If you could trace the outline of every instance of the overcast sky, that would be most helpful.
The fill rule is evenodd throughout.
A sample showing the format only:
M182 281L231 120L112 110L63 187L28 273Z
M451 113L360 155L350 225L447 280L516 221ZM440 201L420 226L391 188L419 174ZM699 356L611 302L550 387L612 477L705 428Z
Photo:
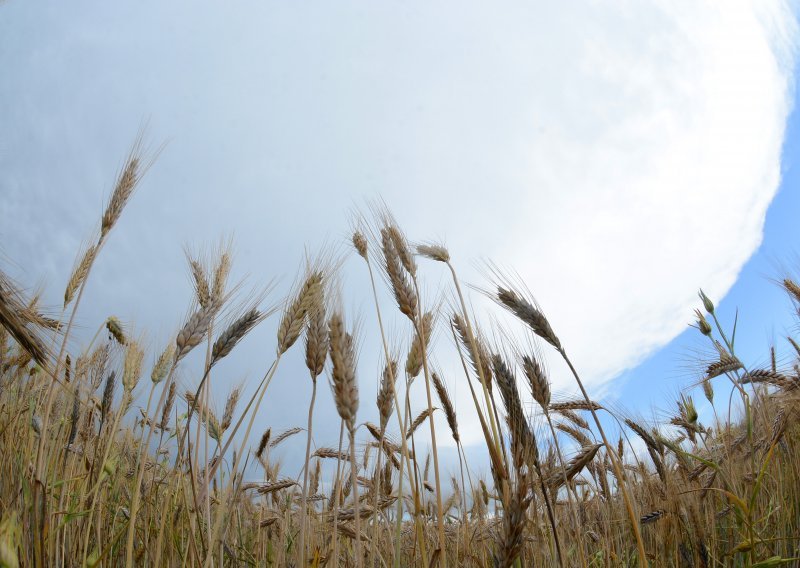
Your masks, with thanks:
M95 226L123 158L143 121L152 147L167 142L98 260L79 319L85 336L111 313L142 332L156 352L179 326L192 298L182 247L200 248L232 235L236 254L233 275L257 287L277 277L276 300L288 291L306 252L347 242L352 208L381 197L413 240L443 239L467 282L485 284L475 265L487 257L520 273L599 397L685 330L701 284L713 298L724 298L763 239L766 213L780 185L786 124L794 103L796 26L794 6L781 1L433 2L8 2L0 5L0 240L5 268L30 287L44 282L49 302L57 306L77 251ZM310 388L298 355L281 368L258 425L300 426ZM267 322L220 367L215 388L222 398L230 384L258 380L274 354L274 322ZM374 331L365 271L355 257L342 267L346 307ZM364 418L372 416L378 344L366 337L361 370ZM319 445L335 444L338 421L327 391L318 404ZM460 407L468 413L469 397L447 361L441 361ZM437 266L423 265L425 288L433 294L448 282ZM569 388L553 361L556 390ZM389 326L405 337L402 318ZM467 441L479 440L467 424Z

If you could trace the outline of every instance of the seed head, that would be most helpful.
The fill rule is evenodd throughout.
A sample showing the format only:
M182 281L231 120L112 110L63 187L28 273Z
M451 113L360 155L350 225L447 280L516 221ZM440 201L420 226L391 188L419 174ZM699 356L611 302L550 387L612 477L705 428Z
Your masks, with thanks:
M264 318L259 309L253 308L232 323L217 339L212 348L211 366L220 360L228 355L239 341Z
M352 242L354 247L359 255L367 261L368 247L368 241L360 231L355 231L352 237Z
M697 293L703 304L704 308L709 314L713 314L715 309L713 303L703 291L702 289Z
M168 395L162 413L160 424L159 426L161 430L165 430L169 422L170 416L176 397L176 382L172 381L169 386Z
M800 302L800 286L790 278L784 278L783 283L784 287L786 290L792 297L795 301Z
M151 374L151 381L156 384L162 381L166 376L169 371L174 360L175 348L175 344L171 341L161 354L153 367Z
M403 263L399 252L389 230L383 228L382 233L382 245L384 256L384 267L400 310L405 315L414 322L416 316L417 304L417 297L415 292L408 279L407 275L403 270Z
M283 354L294 344L300 335L308 309L317 304L317 296L322 293L322 272L316 271L307 277L297 295L285 310L278 329L278 353Z
M549 381L542 367L534 357L526 355L522 355L522 369L529 381L533 398L541 407L546 412L550 403L551 395Z
M189 264L190 270L194 281L196 296L197 296L198 304L203 308L208 307L211 302L211 293L210 293L208 277L202 264L194 259L190 259Z
M444 246L435 244L429 244L427 245L418 245L417 250L418 254L435 261L446 263L450 261L449 251Z
M121 345L126 345L126 339L123 328L119 320L115 316L110 316L106 322L106 327L111 336Z
M317 296L314 307L313 305L308 314L308 319L305 338L306 358L306 365L314 381L322 373L327 356L328 348L328 331L326 323L326 316L322 292Z
M118 178L116 186L102 219L101 228L101 239L103 239L114 225L119 217L140 178L140 158L135 147L127 160Z
M64 307L70 304L76 293L86 278L97 254L97 246L90 246L84 253L80 261L73 271L66 287L64 298Z
M704 379L702 385L705 397L709 402L713 404L714 392L712 383L710 379Z
M423 360L426 355L428 345L433 325L433 312L428 312L423 316L420 328L414 338L407 358L405 370L409 377L414 378L419 374L423 366Z
M129 393L133 391L137 384L141 376L141 369L144 356L144 352L136 342L132 342L128 345L124 362L124 368L122 381L124 390Z
M212 305L197 310L190 318L178 334L176 339L175 364L183 358L195 347L200 343L205 336L216 311Z
M561 344L543 313L529 301L523 298L514 291L498 286L497 299L501 305L510 311L530 327L533 332L555 347L557 350L561 350Z
M695 313L697 318L697 326L701 333L706 336L710 336L712 332L712 328L700 310L695 309Z
M384 432L388 422L393 410L393 401L397 368L397 361L391 360L386 365L383 372L379 391L377 397L377 405L380 417L380 430Z
M347 426L350 432L354 431L356 415L359 403L357 386L355 374L355 349L354 340L351 334L345 332L343 320L339 313L334 313L329 320L330 355L332 363L332 381L334 392L334 398L338 413Z

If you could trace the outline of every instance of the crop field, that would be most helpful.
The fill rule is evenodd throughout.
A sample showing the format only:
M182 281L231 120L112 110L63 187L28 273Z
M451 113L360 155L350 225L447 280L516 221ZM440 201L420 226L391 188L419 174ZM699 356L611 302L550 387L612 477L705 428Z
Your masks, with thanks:
M709 359L696 361L697 374L660 424L642 421L634 411L593 401L556 328L523 282L490 265L484 282L474 289L459 280L459 260L440 244L410 239L382 204L357 218L341 253L356 261L373 295L364 314L347 313L338 255L324 252L300 263L300 278L286 297L258 295L244 298L229 277L233 257L225 247L209 258L188 256L187 270L195 287L188 314L167 345L148 346L114 316L92 323L92 341L74 341L76 316L92 299L85 285L151 160L137 144L125 162L93 233L77 256L59 307L42 306L38 296L0 271L0 566L219 566L341 566L366 567L431 566L698 567L798 565L800 538L800 338L778 337L758 365L738 358L734 330L721 325L713 301L700 292L695 313L686 315ZM237 345L267 318L276 322L271 365L261 370L251 394L233 387L225 401L213 401L209 386L221 359L237 357ZM280 401L294 406L303 421L291 430L273 431L260 410L290 355L305 360L306 379L314 386L312 398ZM338 445L319 444L314 412L317 389L331 389L339 419ZM486 467L477 468L461 443L459 420L465 415L479 424ZM573 398L554 397L544 357L562 360L571 375ZM436 346L449 347L458 359L462 375L443 377L437 368ZM487 329L473 311L475 295L506 322L507 328ZM305 455L300 471L285 467L273 454L287 443ZM361 365L365 335L377 340L382 372ZM435 301L424 275L436 263L449 275ZM377 295L387 293L404 326L401 334L383 324L389 315ZM457 408L447 390L455 381L470 393L470 408ZM790 307L800 308L800 284L780 276ZM455 469L440 464L440 448L445 441L459 451ZM702 395L713 408L713 420L700 421L695 400ZM367 380L379 382L374 401L358 395ZM183 372L189 360L198 362L199 374ZM367 406L375 423L363 420Z

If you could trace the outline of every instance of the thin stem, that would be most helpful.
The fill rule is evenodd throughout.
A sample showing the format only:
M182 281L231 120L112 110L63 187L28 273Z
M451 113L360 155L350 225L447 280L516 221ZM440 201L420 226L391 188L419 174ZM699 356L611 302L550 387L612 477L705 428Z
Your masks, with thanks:
M301 506L301 528L299 546L300 566L306 566L306 549L305 545L306 521L306 512L308 493L309 470L310 452L312 436L312 420L317 384L316 377L312 376L312 394L308 412L307 429L307 438L304 471L303 492Z
M382 473L381 464L384 450L385 434L385 428L381 428L375 471L375 476L376 484L373 493L373 515L372 519L373 527L368 564L370 568L374 566L374 562L376 550L376 543L379 529L378 512L378 501L381 493Z
M400 553L403 507L403 470L402 463L406 464L409 480L413 485L411 461L408 452L407 441L405 436L406 418L401 419L400 406L396 391L393 387L393 399L398 425L401 430L401 465L398 486L398 494L396 512L396 522L394 546L393 568L400 568ZM391 361L391 356L389 351L381 313L373 271L367 255L365 259L368 269L372 292L384 354L387 364ZM397 384L391 364L389 371L393 385ZM416 488L412 489L416 496Z
M423 371L425 380L426 393L429 416L428 417L430 429L434 466L438 520L438 530L440 557L441 566L447 566L446 543L444 532L444 514L442 501L438 455L435 425L430 384L431 383L427 352L427 342L422 322L422 302L417 278L413 277L413 281L418 299L417 305L418 309L415 324L417 334L421 338Z
M552 435L558 458L563 480L566 488L575 527L577 546L582 567L586 568L586 561L583 548L583 535L580 529L581 524L578 516L577 503L578 499L573 487L567 478L565 465L557 435L547 408L542 408L545 417Z
M461 306L462 314L466 327L470 348L474 354L475 358L475 365L483 390L487 412L491 413L491 409L495 407L491 404L487 380L484 374L483 366L486 362L481 361L480 357L480 353L468 313L464 298L456 272L452 265L448 260L447 265L450 270L459 301ZM500 427L496 412L489 420L491 427L494 444L494 451L499 455L505 454L501 450L501 436L499 435ZM480 408L476 406L476 407L480 414Z
M126 568L130 568L133 564L133 546L135 531L135 522L138 511L142 480L144 475L143 459L151 440L155 425L152 421L148 427L148 432L144 444L140 436L140 446L136 464L137 476L133 496L131 500L129 525L127 534L126 553ZM175 370L177 365L173 363L164 384L155 412L156 417L160 414L166 401L169 386L173 379ZM144 436L144 430L141 435Z
M33 487L34 518L38 531L38 538L34 538L34 560L37 568L41 568L43 561L44 547L48 531L48 521L46 491L46 481L41 481L45 476L45 465L46 441L49 436L41 435L37 446L35 476ZM106 239L102 237L98 241L95 252L78 291L63 338L53 374L54 378L59 377L70 333L94 263ZM47 431L56 389L51 387L48 392L42 419L41 430L43 434ZM38 505L41 498L41 507ZM40 495L41 490L45 492Z
M560 566L563 568L564 564L562 555L560 542L557 531L549 496L545 485L544 480L537 456L533 460L536 472L540 482L540 489L541 489L549 521L551 525L558 561Z
M341 457L344 433L344 421L340 419L340 427L339 442L337 456L337 467L336 476L334 484L333 509L333 544L332 548L333 552L332 556L334 561L334 566L339 566L338 545L338 511L340 504L341 482Z
M628 491L623 469L620 464L616 452L607 439L604 431L586 390L575 368L567 355L565 350L562 348L558 351L570 369L582 394L589 405L589 409L603 441L615 472L616 477L619 481L619 486L637 545L641 566L645 568L649 565L645 550L644 544L639 527L639 519L634 511L631 499Z
M280 352L262 381L264 383L252 412L251 417L238 451L235 456L231 474L231 482L226 493L226 499L229 494L235 495L238 490L237 476L239 464L249 437L258 409L278 367L282 354ZM228 441L221 451L219 458L211 469L211 476L215 473L216 469L222 462L222 458L252 404L254 399L252 398L230 435ZM221 504L228 501L223 500L217 511L208 548L213 549L224 515L225 506ZM206 567L213 560L210 554L206 558Z
M361 547L360 519L359 508L358 488L356 467L355 440L355 429L350 429L349 435L350 437L350 457L351 463L350 467L351 481L351 491L353 492L354 510L354 528L356 537L355 540L355 548L354 552L356 559L356 564L357 568L361 568L362 564Z

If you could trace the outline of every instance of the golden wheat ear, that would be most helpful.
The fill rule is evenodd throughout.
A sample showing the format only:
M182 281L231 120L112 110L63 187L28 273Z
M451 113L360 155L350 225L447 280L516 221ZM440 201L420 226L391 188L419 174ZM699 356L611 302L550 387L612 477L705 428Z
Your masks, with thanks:
M359 404L358 390L356 380L356 350L352 334L346 332L343 318L340 312L334 312L328 321L330 344L330 357L332 364L332 382L334 393L334 400L338 413L352 433L355 426L355 419Z

